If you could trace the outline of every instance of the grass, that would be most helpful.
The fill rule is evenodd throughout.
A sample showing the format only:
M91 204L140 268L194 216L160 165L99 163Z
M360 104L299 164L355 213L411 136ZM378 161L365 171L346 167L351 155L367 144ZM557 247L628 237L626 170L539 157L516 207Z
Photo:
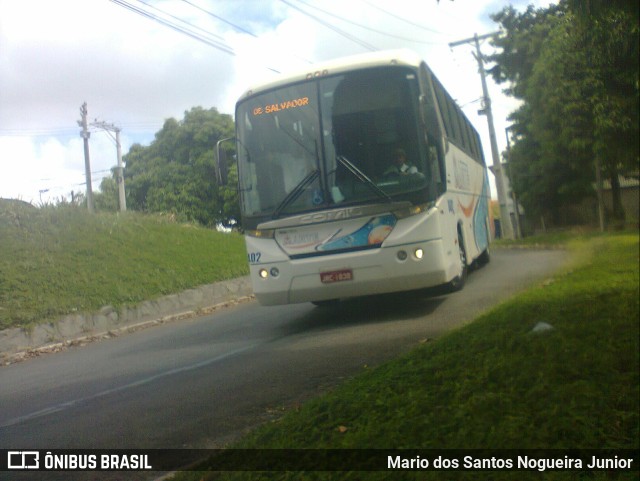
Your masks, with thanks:
M601 232L594 227L585 226L581 227L575 227L547 232L542 234L532 235L517 240L505 239L498 239L493 242L493 246L512 247L524 247L559 248L572 247L573 243L577 242L582 244L587 240L610 235L611 234Z
M571 244L577 260L571 269L491 310L474 322L385 365L365 373L249 435L232 448L312 448L504 449L639 449L639 385L639 328L638 233L575 238ZM388 480L436 479L590 479L638 479L638 471L612 476L608 473L585 474L578 472L548 471L542 478L539 472L448 472L405 472L339 472L226 473L202 472L180 473L175 480L247 480L270 479L286 480L347 479ZM531 332L540 321L554 328L540 333Z
M90 312L109 304L115 307L136 303L197 286L248 274L244 244L241 235L223 234L191 225L172 222L168 217L133 214L90 214L83 209L72 206L34 208L18 202L0 201L0 329L15 327L27 328L36 323L53 320L73 312Z

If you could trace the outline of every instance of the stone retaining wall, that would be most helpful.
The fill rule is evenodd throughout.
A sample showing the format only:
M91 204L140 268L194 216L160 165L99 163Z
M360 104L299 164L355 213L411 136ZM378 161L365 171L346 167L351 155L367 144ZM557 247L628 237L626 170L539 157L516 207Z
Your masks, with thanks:
M31 329L13 328L0 331L0 358L7 358L20 352L44 348L81 339L99 337L113 332L139 327L143 327L147 324L179 317L193 315L226 303L251 297L253 294L249 276L203 286L142 303L136 306L122 308L118 310L111 306L105 306L97 312L88 314L73 314L65 316L57 321L37 325Z

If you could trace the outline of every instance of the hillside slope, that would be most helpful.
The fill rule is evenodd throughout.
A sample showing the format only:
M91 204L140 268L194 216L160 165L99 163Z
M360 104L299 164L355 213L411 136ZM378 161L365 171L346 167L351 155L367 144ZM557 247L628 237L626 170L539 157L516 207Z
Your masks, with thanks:
M70 206L36 208L21 202L0 200L0 329L19 326L25 327L70 313L96 310L105 305L118 306L135 303L197 286L244 275L248 273L243 240L239 234L224 234L188 224L178 224L166 216L149 216L131 212L123 214L90 214L82 208Z

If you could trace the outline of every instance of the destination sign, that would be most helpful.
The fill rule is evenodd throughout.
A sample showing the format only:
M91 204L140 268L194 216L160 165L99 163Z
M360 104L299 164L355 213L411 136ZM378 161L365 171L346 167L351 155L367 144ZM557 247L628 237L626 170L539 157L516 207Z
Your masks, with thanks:
M309 97L302 97L295 99L289 100L278 103L269 104L262 107L257 107L253 109L253 115L256 116L264 114L271 114L288 109L301 107L305 106L309 104Z

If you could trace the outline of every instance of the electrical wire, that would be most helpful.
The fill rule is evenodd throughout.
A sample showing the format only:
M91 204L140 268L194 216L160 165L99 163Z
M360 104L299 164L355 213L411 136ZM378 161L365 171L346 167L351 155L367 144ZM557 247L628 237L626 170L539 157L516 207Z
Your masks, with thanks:
M194 39L230 55L236 55L234 50L229 46L220 42L196 33L186 28L182 27L171 21L162 18L141 8L135 6L125 0L108 0L113 3L135 13L169 28L177 32L190 37Z
M182 0L183 2L212 17L230 26L239 32L247 34L257 39L259 38L256 34L210 11L194 3L189 0ZM304 61L310 64L314 63L310 60L293 53L295 57Z
M414 22L402 17L397 15L374 4L366 0L361 0L366 4L373 8L378 10L396 19L418 28L422 29L431 33L442 35L447 35L447 33L436 30Z
M285 4L291 8L298 11L314 20L324 26L370 51L375 51L380 50L372 45L325 21L321 19L309 12L292 4L286 0L281 0L281 2Z
M68 137L70 138L78 136L79 130L74 127L61 127L57 128L52 128L0 129L0 137L31 137L35 138L42 137ZM123 130L129 133L134 132L142 132L146 133L151 129L159 129L162 125L163 121L143 121L139 122L135 122L119 124ZM89 128L89 132L101 132L102 129Z
M466 107L474 103L475 103L479 102L483 100L483 97L480 97L473 100L471 100L459 106L461 109Z
M192 31L187 28L182 27L171 21L160 17L139 7L134 6L126 0L108 0L113 3L127 9L144 17L157 22L176 31L217 49L232 56L236 56L236 52L228 45L223 43L201 35ZM212 34L183 20L179 20L191 27L207 32L208 36ZM280 71L267 65L262 65L267 69L275 73L280 73ZM164 12L156 7L152 7L170 17L172 16ZM137 0L141 3L148 6L143 0Z
M71 127L59 127L61 128L39 129L0 129L0 137L48 137L52 136L63 137L73 137L78 135L78 130Z
M225 39L219 35L206 30L202 28L192 24L157 7L148 3L143 0L137 0L141 3L173 19L186 24L190 27L194 28L202 32L207 35L217 38L222 41Z
M185 3L218 20L232 27L238 31L245 33L255 38L259 38L257 35L239 26L199 6L188 0L181 0Z
M321 12L327 15L352 25L375 33L404 41L429 45L437 45L442 42L433 42L414 39L390 33L364 25L345 18L314 5L312 5L302 0L297 0L297 2Z

